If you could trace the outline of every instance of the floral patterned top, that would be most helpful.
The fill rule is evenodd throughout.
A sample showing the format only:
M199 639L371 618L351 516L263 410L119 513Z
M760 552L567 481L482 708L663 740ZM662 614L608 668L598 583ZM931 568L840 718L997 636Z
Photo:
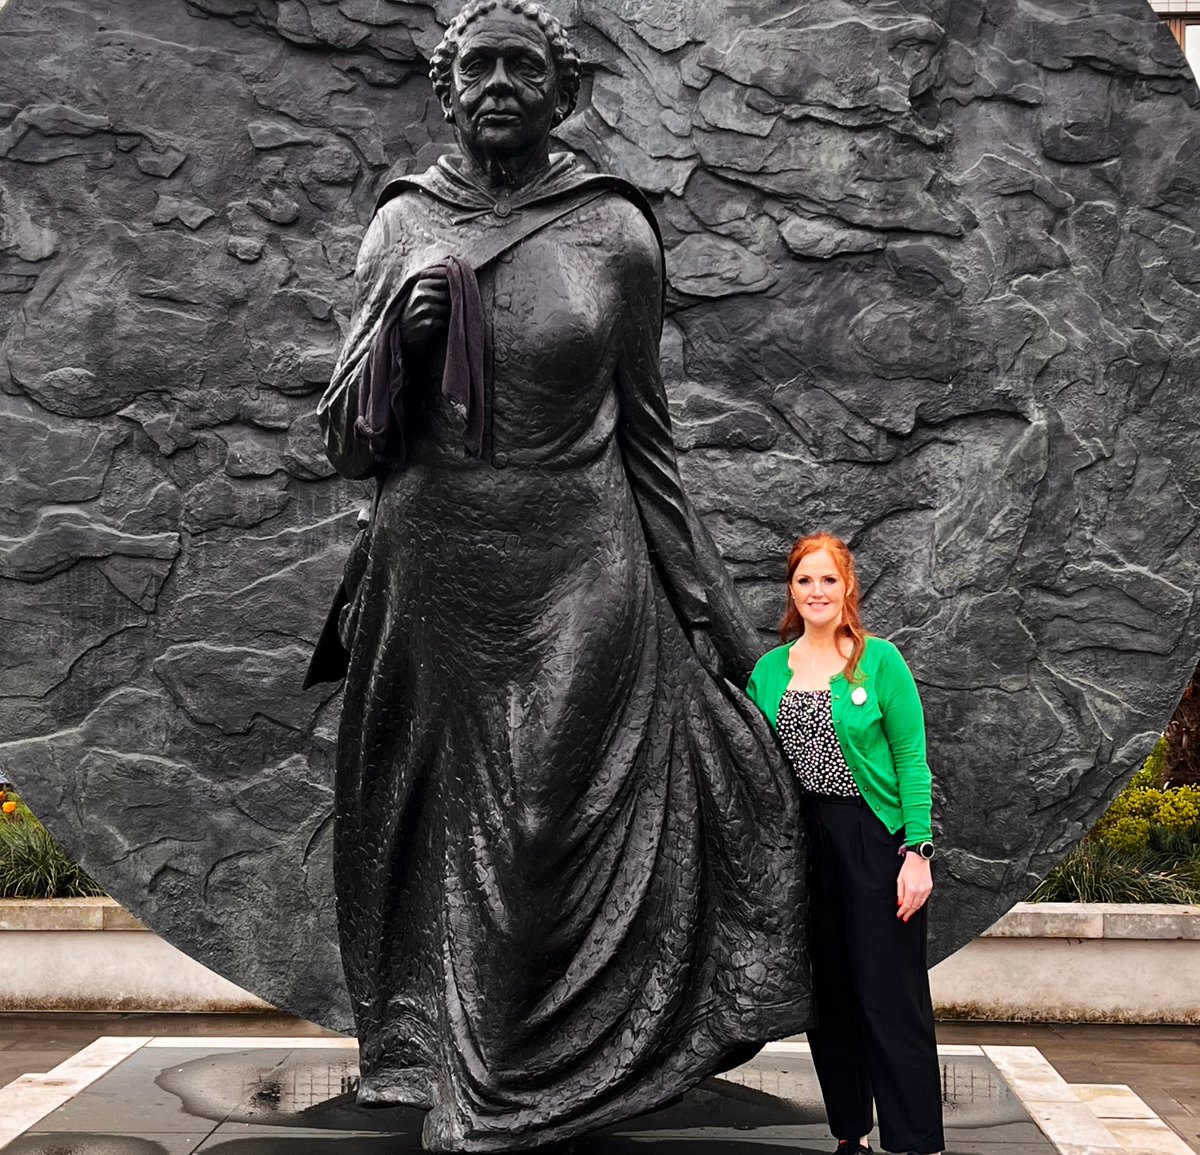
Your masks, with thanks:
M821 795L843 797L857 797L861 795L843 755L833 724L831 710L831 690L788 690L782 696L777 721L778 732L788 758L804 792Z

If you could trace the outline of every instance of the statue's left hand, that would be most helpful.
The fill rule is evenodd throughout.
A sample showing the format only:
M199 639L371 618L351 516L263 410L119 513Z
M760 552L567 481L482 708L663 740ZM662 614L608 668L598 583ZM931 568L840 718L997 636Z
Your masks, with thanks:
M714 643L710 627L706 624L689 626L687 632L689 643L699 659L704 669L715 678L720 679L724 677L723 663Z

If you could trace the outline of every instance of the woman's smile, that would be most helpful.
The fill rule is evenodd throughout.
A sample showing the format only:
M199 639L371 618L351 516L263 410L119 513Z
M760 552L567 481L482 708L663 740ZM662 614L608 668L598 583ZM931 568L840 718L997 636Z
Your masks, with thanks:
M831 619L835 621L840 619L845 597L845 584L828 550L821 549L806 555L797 565L790 582L792 596L801 618L815 625L826 626Z

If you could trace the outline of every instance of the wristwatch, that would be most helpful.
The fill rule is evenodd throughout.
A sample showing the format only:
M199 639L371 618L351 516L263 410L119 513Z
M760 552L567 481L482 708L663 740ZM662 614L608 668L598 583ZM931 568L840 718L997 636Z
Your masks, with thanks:
M906 851L918 854L923 858L927 860L933 859L935 852L934 844L930 841L924 841L918 844L906 846Z

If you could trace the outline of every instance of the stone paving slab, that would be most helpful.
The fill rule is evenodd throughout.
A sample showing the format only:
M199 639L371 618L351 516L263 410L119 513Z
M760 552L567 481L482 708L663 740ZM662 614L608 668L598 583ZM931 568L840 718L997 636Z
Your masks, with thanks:
M1106 1084L1127 1086L1190 1146L1192 1152L1200 1153L1200 1029L1178 1026L1077 1024L1063 1025L1042 1024L942 1023L938 1027L939 1039L948 1042L985 1041L990 1044L1033 1046L1071 1084Z
M101 1039L91 1045L93 1052L111 1048L115 1060L107 1071L68 1096L52 1091L46 1109L5 1152L21 1155L190 1155L191 1151L237 1155L419 1155L422 1113L415 1110L365 1111L354 1104L358 1056L350 1039L240 1038L226 1036L208 1039ZM832 1147L807 1046L799 1042L776 1043L752 1062L692 1090L682 1102L577 1141L572 1148L579 1155L765 1155L784 1149L795 1155L827 1153ZM993 1063L978 1046L958 1044L940 1057L950 1151L963 1155L1054 1155L1055 1151Z
M0 1087L25 1074L48 1071L69 1057L73 1052L59 1049L53 1050L23 1050L7 1049L0 1052Z
M355 1042L285 1016L0 1015L0 1063L23 1053L29 1078L0 1087L0 1148L15 1155L182 1155L218 1149L229 1155L316 1155L362 1155L399 1155L419 1155L419 1113L388 1130L376 1111L368 1125L336 1114L352 1106ZM939 1024L947 1096L948 1154L955 1155L1189 1155L1200 1150L1200 1031L1182 1028L973 1024ZM796 1155L833 1150L822 1117L805 1042L789 1040L770 1045L754 1062L693 1092L679 1113L659 1112L587 1140L578 1155L770 1155L785 1148ZM1078 1142L1080 1134L1058 1129L1059 1147L1052 1145L1025 1106L1044 1113L1048 1102L1052 1113L1084 1107L1104 1130L1103 1147ZM115 1030L117 1038L102 1041L99 1049L125 1048L101 1063L104 1072L47 1071L48 1061L89 1048L98 1032ZM148 1077L139 1107L148 1116L135 1127L98 1131L96 1124L113 1128L122 1070L131 1087ZM1025 1088L1028 1104L983 1051L1015 1046L1036 1086ZM320 1126L280 1124L275 1108L280 1096L302 1110L303 1102L327 1104ZM152 1130L148 1126L173 1098L179 1111L201 1110L190 1130ZM31 1100L48 1092L60 1095L59 1115L45 1106L30 1124L11 1130ZM1003 1119L1005 1093L1016 1103L1021 1115ZM989 1102L992 1115L982 1123L969 1115ZM68 1094L68 1087L86 1077L95 1081ZM88 1130L69 1130L72 1113ZM266 1085L268 1094L255 1098L254 1088ZM180 1033L151 1037L155 1028ZM184 1107L181 1089L193 1100Z
M1200 1116L1192 1116L1188 1118L1172 1118L1170 1124L1189 1144L1193 1151L1200 1151Z
M197 1150L207 1136L201 1135L160 1134L136 1135L96 1135L92 1133L26 1133L3 1148L4 1155L188 1155Z
M7 1143L30 1129L55 1109L64 1105L83 1092L94 1082L111 1071L148 1041L145 1037L128 1036L124 1037L101 1037L45 1073L25 1074L5 1086L0 1094L4 1109L0 1116L0 1145Z
M1108 1084L1072 1084L1073 1089L1080 1098L1085 1101L1096 1115L1104 1120L1121 1119L1153 1119L1158 1116L1148 1105L1127 1086Z

